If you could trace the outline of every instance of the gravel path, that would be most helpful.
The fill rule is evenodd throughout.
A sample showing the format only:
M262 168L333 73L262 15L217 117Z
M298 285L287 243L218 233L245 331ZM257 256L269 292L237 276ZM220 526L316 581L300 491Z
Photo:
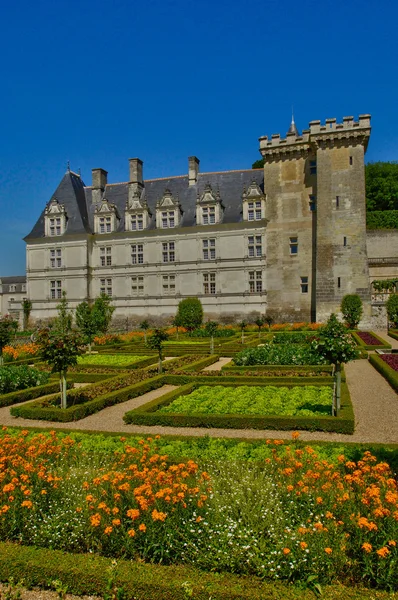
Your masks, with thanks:
M231 362L233 358L220 358L218 361L211 365L204 368L203 371L220 371L222 367Z
M381 375L364 359L348 363L345 368L355 414L356 426L354 435L316 432L300 432L300 438L304 440L341 442L398 443L398 396ZM193 436L198 437L205 435L213 437L264 439L268 438L291 439L291 431L260 430L244 430L213 428L180 428L174 427L126 425L123 420L124 413L172 390L176 387L167 385L147 393L142 396L114 406L76 422L59 423L11 417L9 407L0 409L0 424L8 426L14 426L95 431L106 431L147 435L151 434ZM231 360L226 358L222 358L206 370L218 370ZM398 341L391 338L383 331L378 331L377 334L390 342L392 346L398 348Z

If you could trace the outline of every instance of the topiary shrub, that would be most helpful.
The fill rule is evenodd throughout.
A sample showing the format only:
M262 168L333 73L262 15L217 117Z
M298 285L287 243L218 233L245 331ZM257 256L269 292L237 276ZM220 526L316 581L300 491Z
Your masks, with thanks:
M391 323L393 323L394 327L398 327L398 294L392 294L386 303L386 307L388 318Z
M355 294L350 294L344 296L342 300L341 307L341 311L345 320L350 328L356 328L361 318L363 311L363 307L361 298Z

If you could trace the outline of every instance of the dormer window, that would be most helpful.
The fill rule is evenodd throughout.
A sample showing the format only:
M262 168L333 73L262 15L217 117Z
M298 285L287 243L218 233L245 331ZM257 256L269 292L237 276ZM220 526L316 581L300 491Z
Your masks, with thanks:
M104 234L111 233L117 229L119 217L115 204L109 203L105 198L100 204L96 206L95 210L94 219L94 225L95 233L100 234Z
M45 210L45 235L51 237L63 235L65 233L66 225L66 214L64 206L59 204L55 197L53 198L48 205Z
M198 225L213 225L222 221L223 209L224 209L219 192L213 192L211 185L208 182L202 194L198 193L196 204L196 221Z
M149 211L148 205L145 199L145 190L133 190L132 187L129 191L129 196L125 210L125 231L141 231L147 228L149 224L152 215Z
M166 229L180 226L182 218L182 212L178 198L173 196L170 190L166 189L162 198L157 202L156 209L156 226L159 228Z
M257 183L253 181L249 188L243 192L242 196L243 216L243 221L254 221L263 220L265 213L265 196L262 192Z
M130 216L131 222L130 221L131 226L131 231L142 230L143 228L143 221L144 217L142 213L140 214L135 214Z

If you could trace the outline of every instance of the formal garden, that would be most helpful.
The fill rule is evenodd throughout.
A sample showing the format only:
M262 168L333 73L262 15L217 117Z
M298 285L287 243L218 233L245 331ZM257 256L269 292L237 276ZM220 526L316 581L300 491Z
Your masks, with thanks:
M358 313L344 313L345 324L332 315L327 324L275 323L265 317L227 327L204 321L197 299L179 311L170 327L159 330L144 320L138 329L125 334L108 333L113 310L108 300L78 308L73 316L64 297L56 321L32 335L32 341L16 342L10 318L0 318L0 407L11 421L0 432L0 581L8 582L10 598L18 594L18 583L56 590L60 598L66 591L109 598L163 599L314 598L393 598L398 590L398 453L397 446L350 442L357 422L344 366L354 359L368 360L396 391L398 365L390 344L373 331L357 331ZM344 441L304 442L304 431L344 435ZM101 434L89 426L96 414L109 428ZM289 439L273 438L272 432L287 431ZM172 426L174 435L152 433ZM215 437L208 434L215 429L226 433ZM260 440L249 432L265 433Z

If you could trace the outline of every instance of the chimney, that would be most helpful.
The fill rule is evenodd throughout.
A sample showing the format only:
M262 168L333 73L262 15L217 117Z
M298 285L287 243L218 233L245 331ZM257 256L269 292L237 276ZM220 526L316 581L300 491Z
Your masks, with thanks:
M195 156L192 156L188 158L189 167L189 171L188 175L189 179L189 186L195 185L197 183L199 170L199 163L200 163L199 159Z
M129 168L130 174L129 179L130 183L137 184L143 187L143 161L138 158L130 158L129 161Z
M105 188L107 184L107 171L98 167L97 169L92 169L92 203L101 202Z

